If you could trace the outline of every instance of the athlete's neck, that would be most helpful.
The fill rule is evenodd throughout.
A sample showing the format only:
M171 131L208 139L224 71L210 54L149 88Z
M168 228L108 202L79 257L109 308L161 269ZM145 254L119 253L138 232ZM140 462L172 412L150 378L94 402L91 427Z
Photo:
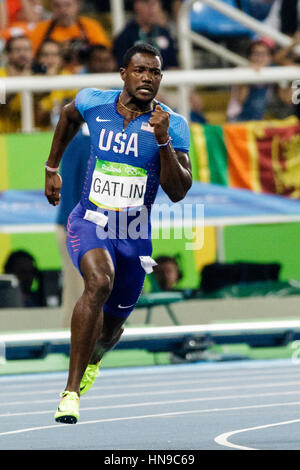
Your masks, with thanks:
M125 93L121 93L119 97L118 102L119 108L122 114L128 114L130 113L134 115L139 115L147 113L153 110L153 100L144 103L134 99L135 98L130 96L123 94Z

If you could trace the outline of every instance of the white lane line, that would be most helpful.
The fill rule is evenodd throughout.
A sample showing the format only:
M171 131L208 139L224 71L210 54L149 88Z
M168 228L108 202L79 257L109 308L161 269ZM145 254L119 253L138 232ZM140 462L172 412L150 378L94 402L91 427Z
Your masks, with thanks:
M123 404L113 405L82 407L80 409L81 412L106 409L104 410L112 409L133 408L137 407L150 406L157 406L175 404L185 404L197 402L215 401L243 399L274 397L278 395L282 396L285 395L299 395L299 390L291 392L274 392L257 394L232 395L213 397L207 397L186 399L174 400L161 401L143 402ZM31 411L0 414L0 418L3 417L8 418L18 416L28 416L48 414L53 414L53 409L49 410ZM290 402L285 402L285 405L290 405ZM297 402L293 402L292 404L299 403Z
M258 372L254 375L250 375L248 371L236 373L235 372L217 373L217 379L215 373L207 375L208 374L199 374L199 380L203 381L214 382L236 379L247 377L250 380L262 379L266 377L271 378L295 377L300 370L295 368L295 371L283 371L275 374L267 371L260 373ZM105 376L105 369L104 372L100 370L101 378L102 382L109 381L109 385L103 384L103 387L110 388L114 388L117 386L121 388L125 386L135 386L127 382L134 379L130 375L126 378L122 376L111 379L110 377ZM14 384L1 384L0 380L0 392L2 396L2 391L10 390L16 388L20 389L20 382L19 380ZM192 380L195 378L195 374L187 373L183 374L179 373L169 374L168 372L168 376L172 380L170 376L181 377L187 381L189 381L189 376ZM45 383L50 382L52 386L54 383L60 384L66 381L65 377L58 380L48 380L40 379L40 383L37 385L43 385L43 390L45 387ZM149 386L149 377L144 377L142 381L138 377L139 385L137 386ZM161 379L160 375L151 377L151 385L164 383L153 379ZM32 382L28 382L21 385L23 390L26 387L32 388ZM117 384L111 384L115 380ZM123 379L125 383L120 383ZM9 393L18 393L16 392L6 392ZM164 382L169 384L170 382Z
M269 370L262 370L262 368L237 371L233 370L234 371L227 370L222 372L218 371L206 372L202 373L198 368L196 374L203 380L213 381L237 379L246 377L250 380L258 378L271 378L296 377L298 372L300 375L300 369L293 365L290 370L284 369L279 373L277 367L273 372ZM24 376L24 383L19 375L14 383L3 383L5 378L0 375L0 392L17 388L19 389L21 384L23 390L27 387L32 388L34 382L41 382L36 385L43 385L43 389L45 388L45 384L49 382L52 385L65 383L67 372L59 379L54 379L42 376L43 377L37 377L41 374L35 374L38 376L31 376L31 378ZM162 372L155 374L152 373L146 374L142 378L136 374L132 376L128 372L128 376L121 375L119 376L113 377L107 374L107 369L100 370L102 383L107 381L111 384L115 380L116 384L104 386L107 387L122 387L127 386L128 380L138 379L139 383L143 382L141 386L149 384L149 376L151 376L151 384L158 383ZM172 376L193 379L195 378L195 372L172 372L168 370L166 372L166 376L171 379ZM216 374L219 378L215 378Z
M200 383L204 382L202 377L196 380L192 378L187 380L171 381L154 382L136 383L116 384L112 384L106 385L101 382L101 378L98 383L101 385L93 385L93 391L96 390L106 391L111 389L116 390L120 387L123 391L126 388L140 388L154 386L172 386L184 385L188 384L191 385ZM22 387L22 391L16 391L18 392L10 391L4 391L3 393L1 388L0 391L0 399L7 395L12 396L12 395L16 396L45 395L57 393L57 389L51 389L45 390L45 385L41 391L35 387L34 390L26 391L23 390L23 384ZM221 383L230 380L231 384L232 384L233 379L241 380L242 376L235 377L226 377L224 378L216 377L205 380L205 383ZM246 375L246 378L250 380L265 380L267 376L250 376ZM277 375L272 375L271 379L283 379L282 373ZM294 374L284 376L285 380L290 377L297 378ZM18 387L20 390L20 383Z
M227 390L237 390L262 388L277 387L285 387L293 385L299 385L300 381L292 381L290 382L273 382L261 384L255 383L256 384L239 385L216 387L189 388L181 389L155 390L153 391L149 390L145 392L118 393L116 394L100 395L102 394L96 395L88 396L83 399L88 400L102 399L101 400L108 398L111 399L128 397L156 395L162 395L179 394L186 393L190 395L193 393L213 391L213 392ZM21 401L7 402L0 402L0 407L3 406L7 408L9 405L14 406L20 405L23 406L27 406L27 402ZM34 404L53 403L55 399L48 399L46 400L38 400L30 401L30 404Z
M104 423L113 422L117 422L129 420L135 420L153 418L158 418L178 416L193 414L197 414L219 412L236 411L248 409L252 409L272 407L281 407L287 404L284 403L275 403L277 404L258 405L242 406L227 408L202 409L183 411L162 413L143 415L122 417L116 418L108 418L96 420L91 420L77 423L77 426L83 425ZM55 425L41 426L36 427L26 428L15 430L3 432L0 433L0 436L4 436L36 431L51 429L59 427L66 427L70 430L70 425L66 424L59 424ZM300 405L300 402L292 402L288 404L293 406ZM289 422L295 422L300 421L300 420L294 420Z
M227 439L236 434L262 429L289 424L294 424L292 423L300 422L300 419L294 419L296 420L292 420L274 423L258 426L247 428L237 430L224 433L218 436L214 439L217 444L227 447L242 450L260 450L256 448L252 448L231 443Z
M276 359L258 360L252 361L247 359L242 361L233 360L211 362L208 363L200 362L177 364L133 367L114 367L116 368L102 367L103 378L111 380L118 380L127 379L128 375L135 377L139 377L140 380L159 377L159 375L179 375L201 373L201 376L211 376L217 374L220 376L225 375L238 374L244 372L249 374L262 372L266 374L281 371L284 375L285 371L300 369L291 359ZM37 373L13 374L1 374L1 365L0 367L0 386L13 383L31 383L34 381L53 381L60 377L64 379L68 373L67 369L60 371L53 371Z

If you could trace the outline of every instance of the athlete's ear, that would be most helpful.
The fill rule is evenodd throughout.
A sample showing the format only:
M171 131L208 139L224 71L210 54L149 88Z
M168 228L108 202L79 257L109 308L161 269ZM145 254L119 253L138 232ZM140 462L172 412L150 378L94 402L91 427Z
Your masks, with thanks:
M122 67L121 69L120 67L120 75L123 81L125 80L126 69Z

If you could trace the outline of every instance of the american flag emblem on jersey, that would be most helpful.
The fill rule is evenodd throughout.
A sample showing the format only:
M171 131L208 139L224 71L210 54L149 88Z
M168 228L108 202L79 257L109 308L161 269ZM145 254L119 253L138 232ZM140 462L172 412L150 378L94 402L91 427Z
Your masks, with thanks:
M154 130L153 126L152 126L147 122L143 122L141 126L141 129L145 131L152 132L153 134Z

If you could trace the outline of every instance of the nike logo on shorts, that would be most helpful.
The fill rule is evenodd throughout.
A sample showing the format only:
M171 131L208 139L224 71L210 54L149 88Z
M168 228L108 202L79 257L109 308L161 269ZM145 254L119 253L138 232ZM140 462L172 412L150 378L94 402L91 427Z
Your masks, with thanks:
M134 304L127 306L123 306L120 304L119 303L118 308L128 308L133 306L136 304Z
M107 119L101 119L98 115L96 118L97 123L98 122L111 122L111 120Z

